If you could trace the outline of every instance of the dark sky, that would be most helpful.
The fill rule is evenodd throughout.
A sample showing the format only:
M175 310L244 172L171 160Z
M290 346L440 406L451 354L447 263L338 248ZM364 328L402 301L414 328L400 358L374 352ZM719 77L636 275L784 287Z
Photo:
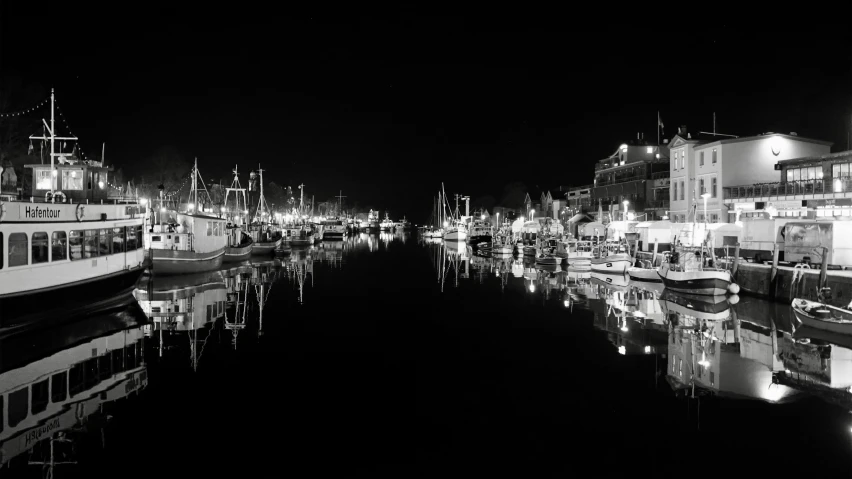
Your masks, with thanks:
M186 8L148 2L100 8L69 2L46 8L44 3L0 1L0 72L3 78L20 78L25 86L56 87L63 110L86 150L95 151L106 141L108 161L131 173L145 171L144 159L164 145L174 145L189 158L196 156L206 178L226 178L236 162L244 172L261 162L269 180L294 185L303 182L320 200L342 192L357 203L422 221L442 180L449 193L500 197L506 184L520 180L536 195L543 187L590 183L594 163L640 132L654 141L656 112L660 109L668 137L683 123L692 131L712 129L712 113L716 111L718 132L740 135L788 131L836 142L834 150L845 149L852 111L852 4L812 13L771 6L752 12L720 4L689 10L686 1L653 11L607 2L598 6L565 4L559 10L507 9L442 11L436 8L341 12L327 5L312 11L291 6L209 2Z

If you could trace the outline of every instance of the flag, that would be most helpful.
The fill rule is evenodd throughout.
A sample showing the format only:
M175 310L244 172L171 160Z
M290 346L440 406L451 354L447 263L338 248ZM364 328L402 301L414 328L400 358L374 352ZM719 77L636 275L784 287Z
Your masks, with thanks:
M659 112L658 113L658 128L662 129L663 133L664 131L664 125L661 119Z

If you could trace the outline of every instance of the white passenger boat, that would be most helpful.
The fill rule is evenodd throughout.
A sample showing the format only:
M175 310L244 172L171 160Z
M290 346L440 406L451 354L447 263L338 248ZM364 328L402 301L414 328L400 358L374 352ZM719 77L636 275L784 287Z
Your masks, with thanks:
M346 226L341 218L328 218L322 222L322 241L333 240L343 240L346 235Z
M144 270L143 229L144 207L134 198L118 196L110 185L112 168L103 166L102 162L79 160L74 150L68 153L66 142L77 141L74 137L57 137L53 113L54 96L51 92L51 118L46 136L30 136L31 141L45 141L45 148L50 150L50 164L26 164L24 170L29 179L21 182L22 193L0 195L0 328L26 320L35 306L62 305L108 296L131 289Z

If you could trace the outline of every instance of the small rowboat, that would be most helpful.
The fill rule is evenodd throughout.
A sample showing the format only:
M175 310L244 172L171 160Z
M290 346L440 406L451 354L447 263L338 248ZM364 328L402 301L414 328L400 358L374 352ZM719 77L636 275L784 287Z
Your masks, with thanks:
M797 298L793 300L792 305L793 310L796 317L803 325L816 329L842 334L852 335L852 311L843 309L817 302Z
M600 258L591 258L591 269L596 272L615 274L624 274L633 261L631 257L626 254L619 253L615 254L610 254Z

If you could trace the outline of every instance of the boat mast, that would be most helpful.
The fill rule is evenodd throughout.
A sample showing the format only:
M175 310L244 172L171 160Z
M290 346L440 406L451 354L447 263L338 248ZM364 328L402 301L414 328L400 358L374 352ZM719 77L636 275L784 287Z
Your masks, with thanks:
M192 191L194 195L194 207L197 213L199 207L198 203L197 190L197 178L198 174L197 163L197 156L194 161L193 173L192 184Z
M55 95L53 87L51 90L51 114L50 125L43 119L42 121L46 130L50 133L49 137L44 135L40 137L32 136L29 137L30 140L50 141L50 179L51 181L50 192L51 202L55 191L55 186L57 181L57 177L55 167L55 158L64 154L55 152L55 146L56 140L78 141L78 137L57 137L55 134Z

